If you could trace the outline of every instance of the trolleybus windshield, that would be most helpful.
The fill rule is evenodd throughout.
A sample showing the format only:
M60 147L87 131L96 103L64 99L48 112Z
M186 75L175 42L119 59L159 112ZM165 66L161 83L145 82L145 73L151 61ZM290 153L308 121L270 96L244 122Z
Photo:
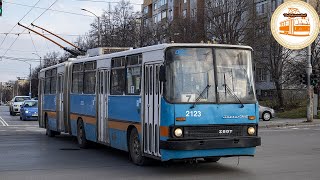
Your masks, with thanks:
M171 48L166 51L166 73L165 98L171 102L180 103L218 103L240 103L239 98L242 103L251 103L256 101L253 89L253 78L251 56L251 50L216 48L218 49L206 48L184 48L174 47L176 48Z

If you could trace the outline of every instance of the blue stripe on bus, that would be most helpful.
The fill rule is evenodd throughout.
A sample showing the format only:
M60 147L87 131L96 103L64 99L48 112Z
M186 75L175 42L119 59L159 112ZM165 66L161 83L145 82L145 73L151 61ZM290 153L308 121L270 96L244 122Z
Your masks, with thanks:
M240 108L240 104L197 104L194 108L190 109L191 104L175 104L175 118L180 117L184 117L187 119L184 121L176 121L175 124L178 125L197 125L220 124L241 124L258 123L259 116L257 116L256 109L256 104L244 104L244 107ZM256 116L256 120L249 120L247 116Z
M54 94L52 95L44 95L43 107L43 111L44 110L56 111L56 95Z
M173 159L193 158L200 157L220 156L229 156L254 155L256 150L256 148L255 147L251 147L249 148L229 148L221 149L201 150L168 150L160 149L161 155L161 160L163 161L167 161Z
M96 95L92 95L74 94L70 94L70 113L81 114L83 115L96 116Z
M135 122L141 122L141 110L142 112L141 105L141 96L109 96L108 114L108 118L112 119L128 121Z
M125 131L123 131L115 129L110 128L109 130L109 134L111 147L125 151L128 151L127 142L127 132Z
M52 130L57 131L57 120L54 118L48 117L48 121L49 129Z

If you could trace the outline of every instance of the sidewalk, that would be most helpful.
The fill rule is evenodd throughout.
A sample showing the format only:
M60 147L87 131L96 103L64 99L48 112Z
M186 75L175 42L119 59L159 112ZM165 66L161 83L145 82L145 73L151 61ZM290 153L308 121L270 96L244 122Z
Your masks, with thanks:
M305 126L316 125L320 125L320 119L314 119L313 122L309 123L306 122L306 118L296 119L292 119L278 118L274 118L269 121L264 121L260 120L259 124L259 128L266 128L277 127L294 126Z

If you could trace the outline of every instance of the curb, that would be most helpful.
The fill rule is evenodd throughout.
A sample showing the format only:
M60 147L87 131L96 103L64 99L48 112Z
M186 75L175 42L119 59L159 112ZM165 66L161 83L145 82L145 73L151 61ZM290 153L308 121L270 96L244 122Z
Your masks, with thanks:
M281 127L296 126L313 126L320 125L320 122L314 122L310 123L304 122L293 123L287 122L288 123L278 124L273 124L263 125L259 124L259 128L263 129L268 128Z

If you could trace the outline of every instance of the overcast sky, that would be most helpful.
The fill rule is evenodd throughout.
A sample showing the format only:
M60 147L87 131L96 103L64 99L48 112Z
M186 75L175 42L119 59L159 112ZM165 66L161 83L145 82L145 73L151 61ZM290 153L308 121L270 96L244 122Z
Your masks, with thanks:
M19 77L27 77L29 73L29 64L11 59L14 58L26 58L33 68L39 65L39 57L31 53L36 53L42 57L47 53L53 51L58 51L63 52L59 47L47 40L33 33L29 34L29 31L19 26L15 26L20 19L23 19L19 22L24 25L29 26L32 21L36 25L43 27L57 34L61 34L61 36L69 41L73 42L77 39L78 35L83 35L89 31L90 25L95 19L95 17L81 10L83 8L87 9L98 15L100 15L103 11L108 9L109 1L113 7L120 0L58 0L50 9L62 11L65 12L47 11L41 16L40 15L44 12L46 8L50 7L56 0L3 0L3 12L0 18L0 57L10 57L0 59L0 82L5 82L9 80L15 80ZM130 0L136 11L140 11L143 0ZM40 8L31 8L39 1L36 7L42 7ZM64 47L68 45L58 40ZM18 36L15 34L24 32ZM38 29L34 28L32 29L39 31ZM11 31L11 34L5 35ZM32 39L34 43L33 46Z

